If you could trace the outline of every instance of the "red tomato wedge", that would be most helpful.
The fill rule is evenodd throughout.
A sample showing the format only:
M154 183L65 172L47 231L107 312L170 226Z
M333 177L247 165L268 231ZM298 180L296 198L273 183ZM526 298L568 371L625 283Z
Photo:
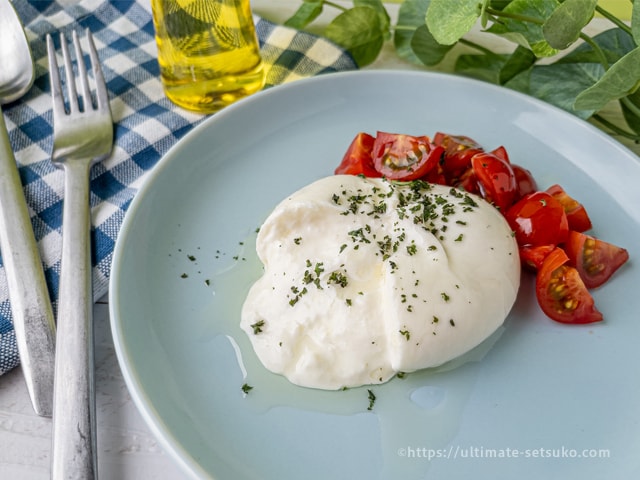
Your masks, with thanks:
M525 246L519 247L519 253L522 266L531 269L529 270L537 271L541 268L543 263L546 258L556 247L555 245L543 245L533 246L529 245Z
M517 189L515 175L509 163L492 153L478 153L472 157L471 163L481 195L484 199L493 204L504 213L516 200Z
M510 161L509 156L505 147L504 146L500 146L489 152L492 154L503 160L508 163L510 163Z
M569 259L566 253L560 248L555 248L546 258L536 276L536 294L540 307L546 315L557 322L573 324L584 324L602 321L603 316L596 308L593 299L582 280L576 268L572 267L567 263Z
M444 151L443 147L434 145L427 136L415 136L382 132L378 132L373 146L372 156L375 169L387 179L408 181L419 179L438 166L441 156Z
M566 193L566 192L561 186L556 184L548 188L546 192L550 194L562 204L565 210L570 229L579 232L583 232L590 229L592 225L591 221L584 206L579 202Z
M444 154L441 161L442 170L445 176L449 179L455 179L461 176L471 165L471 159L476 153L480 153L484 151L481 145L469 137L460 135L454 135L438 132L434 135L433 144L444 147Z
M359 132L356 136L345 153L339 166L335 169L334 174L340 174L363 175L367 177L380 177L382 176L374 167L371 154L375 140L373 136L363 132Z
M522 198L506 212L505 216L515 234L519 246L534 245L557 245L565 242L568 236L568 223L564 209L556 199L546 192L534 192Z
M575 267L578 271L587 288L595 288L604 284L629 258L628 250L580 232L570 231L569 236L564 248L569 258L569 264Z

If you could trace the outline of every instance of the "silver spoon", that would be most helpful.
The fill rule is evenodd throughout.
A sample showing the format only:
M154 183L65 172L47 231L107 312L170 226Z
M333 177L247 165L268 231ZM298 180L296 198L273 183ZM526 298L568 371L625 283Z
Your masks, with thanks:
M16 337L22 369L34 410L39 415L51 417L53 398L55 328L53 311L35 238L15 159L8 135L3 113L0 106L0 249L5 269ZM18 16L9 0L0 0L0 90L0 104L8 103L18 99L30 89L34 79L34 64L24 30Z

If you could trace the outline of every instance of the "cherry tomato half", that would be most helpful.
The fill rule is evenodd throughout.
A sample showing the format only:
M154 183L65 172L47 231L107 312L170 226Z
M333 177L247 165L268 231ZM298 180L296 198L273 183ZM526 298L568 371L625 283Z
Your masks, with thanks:
M469 137L460 135L454 135L438 132L434 135L433 144L444 147L444 154L441 161L441 165L444 175L450 180L458 178L471 166L471 159L476 153L480 153L484 151L481 145Z
M581 324L597 322L602 320L603 316L596 308L593 299L579 275L577 269L568 265L568 256L561 248L556 248L546 258L536 276L536 294L539 305L546 315L557 322L575 324Z
M568 238L568 224L565 212L560 202L546 192L534 192L523 197L506 212L505 216L509 224L514 231L519 246L534 245L557 245L562 243Z
M570 231L569 236L564 248L569 258L569 264L576 267L587 288L595 288L603 284L630 258L627 250L612 244L580 232Z
M538 189L537 183L534 178L530 171L519 165L515 164L510 164L515 176L517 189L517 193L516 197L519 199L528 194L537 191Z
M469 193L480 194L477 181L474 173L472 168L470 168L465 171L454 185L456 188L463 189Z
M380 177L382 176L374 167L371 154L375 140L373 136L363 132L359 132L356 136L345 153L341 162L334 172L336 174L346 174L357 175L361 174L367 177Z
M443 185L449 185L449 184L442 170L438 165L432 169L424 176L420 179L429 183Z
M517 189L515 175L509 163L497 156L491 153L478 153L472 157L471 163L482 198L493 204L504 213L516 200Z
M565 210L570 229L579 232L583 232L590 229L592 225L591 221L584 206L579 202L566 193L566 192L561 186L556 184L548 188L546 192L550 194L558 200L563 206Z
M374 165L377 171L388 179L409 181L419 179L429 173L432 169L437 167L444 149L440 146L433 145L427 136L415 136L382 132L378 132L373 146L372 155Z

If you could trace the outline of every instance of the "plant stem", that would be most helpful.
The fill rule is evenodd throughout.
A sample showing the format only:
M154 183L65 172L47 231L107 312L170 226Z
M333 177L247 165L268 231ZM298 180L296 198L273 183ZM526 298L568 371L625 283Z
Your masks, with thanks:
M600 6L596 6L595 10L603 16L613 23L619 28L627 33L627 34L632 35L631 30L628 25L627 25L622 21L618 18Z
M632 113L636 116L640 118L640 107L639 107L626 97L624 97L620 99L621 103Z
M610 66L607 58L605 54L599 45L589 36L583 33L580 33L580 37L583 41L591 46L594 51L598 56L600 60L600 64L604 67L605 71L609 69Z
M598 114L594 114L591 118L610 130L615 133L619 135L634 141L636 142L640 141L640 136L634 134L625 130L614 124Z
M463 38L462 38L457 42L459 43L468 46L481 52L489 56L498 56L500 55L488 49L481 45Z
M539 25L543 25L544 21L540 19L534 17L524 16L526 15L515 14L498 10L489 7L485 9L486 13L487 13L496 17L511 18L509 19L517 20L523 22L527 22Z
M412 25L406 25L396 24L393 28L394 31L400 31L413 32L416 30L416 26Z
M346 11L347 9L347 8L343 6L330 1L325 0L323 3L326 5L333 7L342 11Z

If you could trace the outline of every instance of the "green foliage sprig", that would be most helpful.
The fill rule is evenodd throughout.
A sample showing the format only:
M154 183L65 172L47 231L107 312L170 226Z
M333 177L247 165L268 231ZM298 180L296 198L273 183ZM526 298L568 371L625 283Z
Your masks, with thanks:
M520 91L562 108L584 119L591 118L618 135L640 142L640 0L630 0L633 14L629 25L600 6L596 0L406 0L400 5L396 24L392 25L387 9L381 0L353 0L353 6L348 8L327 0L305 0L285 24L301 29L306 28L328 7L336 10L337 14L321 34L349 51L360 67L371 64L377 58L386 42L392 41L397 54L405 60L428 67L439 66L446 57L456 55L452 72L487 81ZM481 34L500 36L513 44L511 53L498 53L467 38L471 29L479 22ZM600 112L611 101L619 101L626 125L613 124ZM584 32L596 13L611 22L611 28L593 37ZM456 45L464 45L466 53L451 53Z

